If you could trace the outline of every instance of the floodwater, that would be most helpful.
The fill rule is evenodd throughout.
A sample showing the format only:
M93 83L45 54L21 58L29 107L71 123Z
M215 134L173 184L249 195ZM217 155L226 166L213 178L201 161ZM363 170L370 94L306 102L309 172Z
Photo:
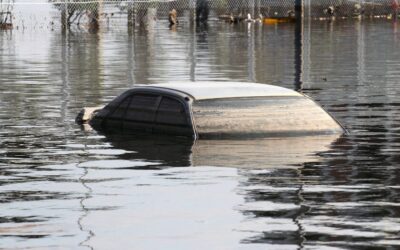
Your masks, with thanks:
M295 88L294 26L290 24L267 26L256 24L231 25L214 21L207 27L195 28L184 22L176 31L168 30L166 22L159 21L151 31L106 28L95 34L77 30L65 33L47 27L0 32L0 249L286 249L400 249L400 80L400 35L395 24L385 21L369 21L313 22L305 25L302 53L302 91L316 100L336 117L350 133L346 137L327 137L282 138L234 141L230 140L188 141L177 138L104 137L93 131L84 131L73 122L81 107L103 104L135 84L182 80L254 81Z

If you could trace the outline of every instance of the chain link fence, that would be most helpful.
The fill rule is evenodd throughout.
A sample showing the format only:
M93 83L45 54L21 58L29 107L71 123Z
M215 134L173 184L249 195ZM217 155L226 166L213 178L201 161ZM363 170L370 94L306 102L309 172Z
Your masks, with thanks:
M128 18L135 18L138 23L151 13L157 19L168 18L168 13L173 9L177 10L178 16L187 18L191 18L190 11L195 11L198 2L205 2L210 10L210 18L216 18L222 15L246 16L250 14L257 17L261 14L264 17L287 17L290 13L294 12L294 0L117 0L93 1L87 0L67 1L51 0L55 7L61 10L67 7L70 14L74 13L76 16L69 19L79 23L80 18L86 15L90 18L90 13L98 13L99 18L110 18L116 15L133 15ZM398 0L304 0L304 8L309 17L316 19L333 17L344 18L360 17L377 18L386 16L389 17L399 9Z
M310 16L315 18L319 18L328 16L334 16L340 18L350 18L354 17L375 18L390 17L398 11L399 7L398 0L310 0L306 1L306 8L309 7Z
M227 15L240 16L244 18L249 14L254 17L258 17L260 14L265 17L272 16L282 17L287 16L290 11L294 11L294 1L288 0L195 0L129 0L87 1L83 0L71 1L67 1L51 0L55 7L61 11L66 11L68 23L81 23L82 18L90 17L91 13L98 13L99 18L105 20L112 18L120 18L123 14L128 19L133 18L135 23L140 23L150 17L158 19L167 19L170 11L174 8L177 12L180 20L188 21L195 18L195 14L196 8L199 2L204 2L209 10L209 19L216 19L223 15Z
M171 10L175 9L180 22L186 22L194 19L196 10L201 2L208 10L208 21L215 21L225 16L240 17L242 21L249 13L252 17L273 18L285 18L294 13L295 5L295 0L39 0L35 2L28 2L24 0L0 0L0 26L12 22L14 6L24 5L27 10L35 13L38 8L47 8L47 11L52 13L50 19L53 26L59 25L73 25L77 26L91 24L98 25L104 23L111 25L124 25L128 24L139 25L150 20L167 20ZM398 0L303 0L305 18L319 19L348 18L396 18L399 7Z
M12 14L13 10L14 0L0 0L0 28L5 29L12 28Z

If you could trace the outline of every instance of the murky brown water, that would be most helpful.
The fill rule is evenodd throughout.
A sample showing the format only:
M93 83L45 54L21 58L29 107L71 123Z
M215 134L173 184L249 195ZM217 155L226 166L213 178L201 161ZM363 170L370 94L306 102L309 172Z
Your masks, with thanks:
M0 31L0 248L8 249L79 248L104 249L376 249L396 249L400 247L400 133L399 89L400 69L400 36L395 25L387 21L368 22L314 22L304 30L305 41L303 49L303 91L321 103L351 132L344 138L309 137L238 141L202 141L162 140L155 138L106 138L94 132L84 132L73 121L81 107L103 104L134 84L179 80L224 80L268 82L294 89L294 26L231 25L212 22L207 29L192 29L185 23L175 32L168 30L166 23L159 22L153 32L139 31L132 33L122 30L104 30L96 35L77 31L66 34L48 29Z

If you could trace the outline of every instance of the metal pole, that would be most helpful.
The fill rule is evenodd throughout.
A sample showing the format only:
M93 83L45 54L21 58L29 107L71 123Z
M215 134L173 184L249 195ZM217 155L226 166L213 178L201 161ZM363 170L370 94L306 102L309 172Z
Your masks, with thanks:
M67 28L68 24L68 3L69 2L65 1L61 9L61 23L63 32L65 32Z
M248 13L252 16L250 17L254 18L255 8L255 1L253 0L248 0L248 11L249 11Z
M311 25L311 6L310 1L312 0L305 0L304 5L304 14L303 37L302 42L303 40L302 47L302 79L303 85L304 87L304 82L310 82L311 58Z
M189 20L190 24L193 24L196 18L196 10L195 12L196 6L196 0L189 0Z
M294 80L294 84L295 90L301 90L302 88L302 45L303 36L304 8L304 4L303 0L295 0L295 15L296 21L295 25L294 46L294 53L295 53L294 57L295 75Z
M135 27L135 10L134 5L132 0L130 0L128 4L128 27Z

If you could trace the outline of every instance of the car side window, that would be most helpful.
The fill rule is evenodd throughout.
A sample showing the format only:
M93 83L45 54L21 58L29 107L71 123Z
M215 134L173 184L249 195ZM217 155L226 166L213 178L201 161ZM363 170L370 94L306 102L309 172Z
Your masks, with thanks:
M112 114L109 115L109 118L116 119L123 119L123 117L125 113L126 109L128 106L131 100L131 97L127 97L116 107Z
M125 120L137 122L153 123L155 118L155 113L161 97L157 95L147 94L136 94L133 95L130 103L126 110Z
M183 103L175 99L168 97L163 96L161 102L157 111L156 123L168 125L189 126L189 121L187 115L185 111L185 108Z

